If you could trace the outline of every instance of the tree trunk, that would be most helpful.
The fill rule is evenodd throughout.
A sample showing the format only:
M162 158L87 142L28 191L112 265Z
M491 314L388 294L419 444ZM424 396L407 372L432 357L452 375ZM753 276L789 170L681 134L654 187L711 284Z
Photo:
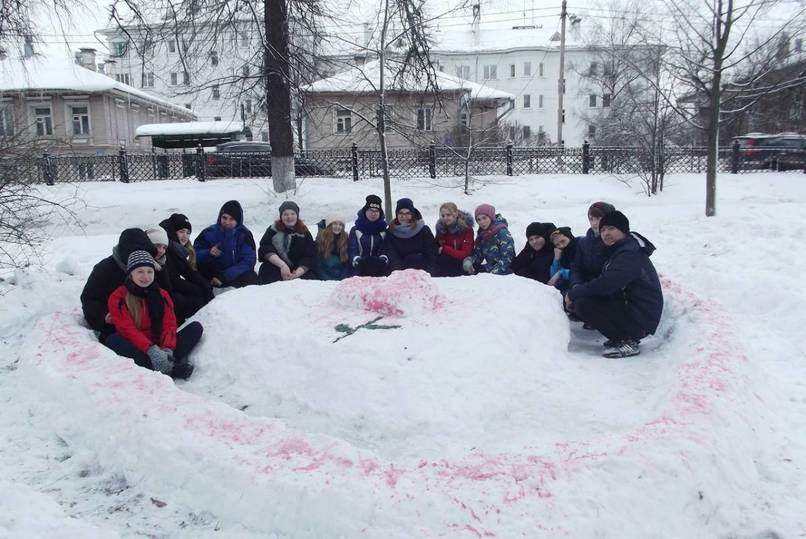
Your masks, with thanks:
M388 28L389 18L389 0L385 0L383 24L381 31L380 41L381 45L379 53L379 105L378 118L376 118L376 129L378 133L381 152L381 157L384 191L384 208L387 219L393 220L391 198L392 200L391 185L389 173L388 153L385 135L385 58L386 36Z
M264 46L264 72L266 84L266 99L268 108L269 136L272 149L272 176L274 189L277 193L295 189L294 145L291 115L290 69L289 52L288 15L286 0L264 0L264 19L266 42Z

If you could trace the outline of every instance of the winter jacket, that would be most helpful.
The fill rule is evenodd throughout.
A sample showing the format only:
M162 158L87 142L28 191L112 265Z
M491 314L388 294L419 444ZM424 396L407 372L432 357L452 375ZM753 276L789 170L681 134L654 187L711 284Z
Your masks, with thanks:
M613 297L622 298L643 330L652 335L657 328L663 309L663 299L661 287L656 271L649 257L655 249L654 245L638 233L633 232L606 250L607 257L600 276L586 283L573 287L567 293L572 301L586 297Z
M107 303L110 296L115 289L124 283L127 276L126 268L129 255L135 250L145 250L152 254L156 253L155 248L144 231L136 227L122 231L118 244L113 249L113 254L95 265L82 291L80 298L85 319L91 328L99 332L101 341L116 330L113 326L105 322L105 316L109 312Z
M592 229L588 229L585 237L578 237L575 242L576 246L576 251L573 262L571 264L571 287L576 286L592 280L600 275L607 256L605 251L606 247L599 236L595 236Z
M165 287L170 291L174 291L186 295L197 296L209 299L212 293L212 286L199 272L193 269L187 259L187 250L177 241L174 226L170 219L166 219L159 224L165 230L169 238L169 244L166 254L166 267L171 288Z
M570 281L571 270L562 266L561 260L553 260L549 271L552 276L559 272L561 278L567 281Z
M438 246L431 229L419 220L412 224L417 231L412 237L406 237L397 223L393 222L387 231L383 252L388 258L391 271L415 268L422 269L433 274L438 253Z
M355 264L356 259L366 257L380 257L386 236L386 230L387 224L382 218L376 221L371 221L367 220L363 211L358 211L358 217L350 231L348 244L349 260L351 264Z
M160 289L160 293L165 303L162 327L159 342L154 342L151 335L151 324L145 299L137 298L141 305L140 313L141 315L140 328L137 327L126 305L125 300L127 292L125 285L121 285L115 289L108 299L108 308L112 318L116 333L130 342L141 352L146 353L149 347L153 345L174 350L176 346L176 337L177 323L174 312L174 306L171 298L167 291Z
M299 220L293 230L287 229L280 220L267 228L261 240L258 253L260 261L264 264L271 264L268 260L270 255L275 254L281 258L292 271L300 267L314 270L316 258L316 246L311 234L305 225Z
M439 220L435 226L437 246L442 248L441 254L451 257L461 262L466 258L472 255L474 245L473 230L473 217L464 212L459 212L458 220L464 222L466 226L462 227L455 225L449 229Z
M322 256L317 249L316 264L316 273L320 280L341 280L348 276L348 262L342 262L338 249L338 245L334 241L332 252L326 256Z
M481 271L485 271L494 274L503 275L511 273L511 265L515 256L514 241L507 227L507 221L499 214L491 225L500 227L497 233L491 237L483 239L483 231L479 230L476 239L472 259L474 266L481 267Z
M554 257L553 250L548 243L540 251L536 251L527 243L521 251L514 259L511 266L512 272L517 275L546 284L552 275L551 268Z
M199 266L209 266L225 286L234 281L243 274L249 271L253 271L256 263L256 248L254 239L251 231L243 225L243 211L238 204L239 215L234 215L238 225L232 230L226 230L220 225L220 221L222 212L220 211L216 224L211 225L204 229L194 242L197 259ZM222 252L220 256L215 257L210 254L211 248L217 245Z

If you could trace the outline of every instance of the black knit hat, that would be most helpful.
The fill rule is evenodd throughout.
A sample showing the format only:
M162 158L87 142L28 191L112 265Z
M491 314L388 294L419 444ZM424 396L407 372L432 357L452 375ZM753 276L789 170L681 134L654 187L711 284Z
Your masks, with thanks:
M226 214L235 219L238 225L243 225L243 210L240 204L237 200L230 200L222 206L218 216L218 220L220 223L221 215Z
M527 227L526 231L526 235L527 239L533 236L540 236L544 238L548 242L550 237L552 233L556 228L553 223L547 223L531 222Z
M381 198L376 195L372 194L366 197L366 201L361 211L362 214L365 214L367 210L371 208L376 209L380 212L381 218L385 216L382 207L382 202Z
M187 229L190 234L192 230L191 224L187 217L183 214L177 213L173 213L169 218L169 220L173 226L175 232L183 229Z
M157 250L143 229L137 228L130 228L123 230L118 240L117 249L121 264L128 260L129 255L134 251L143 250L155 255Z
M279 213L281 217L284 211L289 209L293 211L299 216L300 210L299 206L293 201L286 200L281 204L279 208Z
M553 232L552 232L550 237L553 237L557 235L562 235L569 239L570 241L574 241L574 237L572 231L570 227L563 226L558 228Z
M592 203L588 210L588 216L596 217L600 218L616 210L612 204L605 202L599 201Z
M156 264L154 259L148 251L138 250L130 254L127 261L127 274L129 274L136 269L140 267L150 267L155 270Z
M600 231L604 226L611 226L620 230L625 234L629 234L630 232L629 220L622 212L616 210L604 215L599 222Z
M408 198L402 198L397 201L396 205L395 214L397 215L401 210L406 209L410 211L412 215L415 219L421 219L421 215L419 211L414 205L412 200Z

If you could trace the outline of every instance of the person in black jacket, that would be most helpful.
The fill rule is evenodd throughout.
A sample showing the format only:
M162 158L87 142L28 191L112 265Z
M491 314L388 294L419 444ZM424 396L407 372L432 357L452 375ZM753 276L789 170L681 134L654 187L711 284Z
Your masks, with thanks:
M185 319L189 318L210 301L213 296L213 287L199 272L194 270L189 261L190 254L187 248L180 242L179 233L189 236L192 230L190 222L185 215L176 213L158 224L165 232L169 243L166 251L163 271L167 273L170 284L168 290L174 302L175 311L178 324L181 325Z
M383 252L388 258L391 271L407 269L418 269L425 270L430 274L434 272L439 247L431 230L423 221L421 213L415 208L411 199L403 198L396 203L396 217L389 226L383 248Z
M100 261L94 266L82 291L80 298L84 317L89 326L96 332L100 341L104 342L108 336L115 332L107 307L107 301L112 292L125 282L127 275L126 267L129 256L132 252L141 250L149 252L152 256L156 253L156 249L144 231L138 228L130 228L123 231L116 246L112 250L112 255Z
M642 338L655 332L661 318L663 307L663 297L660 283L655 269L649 257L655 249L654 245L638 233L630 232L628 218L618 211L614 211L602 217L599 224L602 239L607 247L607 258L600 276L586 283L571 288L566 295L566 304L573 306L577 316L607 337L605 357L626 357L640 354L639 342Z
M259 244L258 259L262 262L258 273L258 284L269 284L282 280L286 281L299 278L308 279L316 279L314 268L316 261L316 245L310 232L303 221L299 219L299 206L291 201L285 201L280 206L279 210L280 218L275 223L268 227Z
M588 216L590 227L584 237L577 238L575 258L571 264L570 285L572 287L585 283L599 276L606 259L605 246L600 237L599 231L600 219L605 215L615 210L614 206L605 202L595 202L589 207Z
M533 222L526 228L527 243L513 261L511 268L514 274L546 284L551 277L551 268L554 258L554 250L549 238L556 228L553 223L543 223Z

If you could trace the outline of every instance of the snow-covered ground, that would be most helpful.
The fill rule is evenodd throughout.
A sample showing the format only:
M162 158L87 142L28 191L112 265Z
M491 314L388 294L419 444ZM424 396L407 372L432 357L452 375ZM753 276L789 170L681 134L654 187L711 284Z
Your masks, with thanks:
M402 272L384 280L282 283L224 293L197 315L207 331L193 358L198 370L184 383L138 368L99 345L81 322L78 296L92 265L109 253L123 227L153 225L177 210L190 216L196 234L215 219L222 202L236 197L244 205L246 223L258 238L276 217L280 199L261 181L90 183L79 186L81 226L52 222L39 265L5 276L0 291L0 537L326 537L710 537L765 538L806 536L806 335L803 238L806 234L806 176L789 174L720 175L718 217L703 217L704 178L691 175L671 175L661 196L646 198L637 186L603 176L533 176L485 178L468 197L450 179L395 182L394 195L411 197L433 227L439 204L450 199L469 211L481 202L493 203L508 220L519 249L529 221L551 221L584 234L588 203L599 199L615 203L658 248L652 258L665 284L666 311L657 335L644 342L642 355L628 360L601 359L601 338L566 320L554 290L516 277L429 278L420 272ZM329 215L351 219L369 193L382 194L380 181L307 180L293 196L309 224ZM68 197L76 186L56 186L48 193Z

